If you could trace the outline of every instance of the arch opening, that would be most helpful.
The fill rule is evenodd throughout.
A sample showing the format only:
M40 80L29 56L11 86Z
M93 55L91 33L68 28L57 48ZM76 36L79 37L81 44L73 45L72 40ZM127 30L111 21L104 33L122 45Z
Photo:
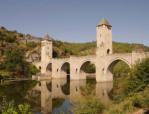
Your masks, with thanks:
M61 68L62 75L67 76L65 77L70 78L70 64L67 62L63 64Z
M96 68L95 64L90 61L87 61L83 63L80 68L80 73L81 73L85 74L87 79L95 79Z
M50 82L48 83L47 81L46 86L49 92L52 92L52 82Z
M52 63L49 63L47 66L46 70L47 74L48 75L52 75Z
M52 63L49 63L46 69L46 71L48 71L52 72Z
M117 77L125 75L127 75L130 69L130 68L129 64L125 61L120 59L116 59L118 60L113 60L115 61L111 62L107 69L107 73L113 75L111 76Z
M66 80L68 81L63 85L61 87L62 92L66 95L70 95L70 80Z

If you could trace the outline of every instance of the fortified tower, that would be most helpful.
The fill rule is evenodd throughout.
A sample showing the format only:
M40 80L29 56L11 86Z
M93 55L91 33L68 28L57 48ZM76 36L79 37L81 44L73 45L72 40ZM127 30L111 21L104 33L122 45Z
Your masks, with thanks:
M109 54L112 54L112 27L109 23L105 18L103 18L96 27L97 41L97 48L96 55L99 56L105 56Z
M46 71L46 67L45 69L47 62L50 62L48 61L52 60L52 38L47 34L44 38L42 42L41 40L41 61L42 65L41 69L41 73L45 73Z
M113 54L112 53L112 27L109 23L105 18L103 18L96 27L97 41L96 57L96 81L99 82L108 81L112 80L112 76L110 75L111 76L107 76L106 69L106 67L105 67L107 63L107 55Z

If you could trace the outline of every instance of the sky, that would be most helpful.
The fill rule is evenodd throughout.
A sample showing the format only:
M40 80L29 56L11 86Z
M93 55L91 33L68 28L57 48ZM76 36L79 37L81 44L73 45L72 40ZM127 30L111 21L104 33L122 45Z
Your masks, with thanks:
M118 42L141 43L149 46L149 0L0 0L0 26L4 26L9 30L16 30L19 32L39 37L44 37L48 33L53 39L71 42L81 42L96 41L96 26L103 17L107 19L112 26L113 40Z

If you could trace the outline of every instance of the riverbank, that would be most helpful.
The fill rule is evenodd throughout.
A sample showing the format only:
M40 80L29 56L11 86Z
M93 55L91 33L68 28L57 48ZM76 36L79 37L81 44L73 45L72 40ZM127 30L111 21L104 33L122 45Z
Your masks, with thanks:
M21 81L33 80L31 79L33 78L8 78L6 79L1 79L0 81L1 83L6 82Z

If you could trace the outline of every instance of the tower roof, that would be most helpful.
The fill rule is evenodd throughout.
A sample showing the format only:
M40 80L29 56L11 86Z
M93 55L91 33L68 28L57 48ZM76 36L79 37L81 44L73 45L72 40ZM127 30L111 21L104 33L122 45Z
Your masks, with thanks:
M96 25L99 26L104 25L111 26L109 22L104 18L102 18L102 20Z
M52 41L52 39L47 33L44 38L44 40Z

